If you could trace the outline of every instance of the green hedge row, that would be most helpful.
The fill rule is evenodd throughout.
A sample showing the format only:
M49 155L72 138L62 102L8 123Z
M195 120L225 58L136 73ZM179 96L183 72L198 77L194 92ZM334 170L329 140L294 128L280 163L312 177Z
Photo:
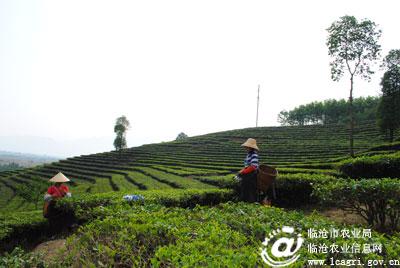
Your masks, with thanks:
M71 198L60 200L57 204L58 208L66 212L74 212L76 218L80 221L85 221L90 220L97 215L92 213L92 210L100 207L104 207L127 202L122 197L126 194L134 194L144 196L144 203L160 204L161 205L171 207L181 207L188 208L196 206L197 204L204 205L213 205L231 200L235 200L235 195L233 190L227 189L207 189L203 190L199 189L163 189L161 190L138 190L127 192L112 192L97 194L85 194L80 196L79 199Z
M101 214L101 209L113 205L130 203L122 198L125 194L139 194L143 196L145 204L157 204L165 206L174 206L187 208L193 207L197 204L206 205L213 205L235 199L233 191L226 189L217 189L197 190L187 189L183 190L171 189L164 189L162 190L137 190L129 192L112 192L100 194L84 194L78 198L65 198L57 202L57 209L64 212L65 215L73 215L75 221L82 223L92 220ZM36 241L42 237L50 233L47 219L43 218L42 211L34 211L30 212L11 212L0 215L0 252L10 250L17 245L27 246L27 240Z
M20 212L12 212L2 213L0 217L0 252L10 250L18 244L24 244L30 243L30 240L33 240L33 236L39 238L46 235L48 230L48 224L47 219L43 218L42 211L38 211Z
M338 180L336 177L328 175L318 174L298 173L296 174L287 174L279 175L276 181L276 200L272 201L276 205L286 207L296 207L307 204L314 204L318 202L318 200L313 194L314 189L316 185L323 184L327 184L334 181ZM270 198L272 193L269 193Z
M280 174L276 181L276 199L272 200L274 205L282 207L297 207L306 204L310 204L317 203L318 199L313 194L314 187L318 184L325 184L339 179L334 176L322 174L298 173L294 174L286 173L288 174ZM223 176L216 176L194 177L203 182L212 184L222 188L230 188L239 191L240 184L233 179L233 174L229 175ZM266 193L270 199L273 198L272 191Z
M382 178L386 177L395 178L400 178L400 152L392 154L384 155L368 156L360 157L354 159L342 161L339 165L340 171L346 176L353 178Z

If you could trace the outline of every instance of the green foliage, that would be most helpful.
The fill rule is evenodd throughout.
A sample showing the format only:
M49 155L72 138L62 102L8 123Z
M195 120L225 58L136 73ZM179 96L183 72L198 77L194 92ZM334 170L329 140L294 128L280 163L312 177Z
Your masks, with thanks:
M387 56L386 55L383 61L382 67L384 67L388 70L400 69L400 49L394 49L390 50Z
M262 149L260 153L262 162L277 166L279 173L277 184L277 205L290 207L316 203L318 197L314 193L316 188L343 182L337 171L333 170L336 162L344 158L347 128L343 125L253 128L222 132L188 138L180 142L169 142L158 144L151 144L124 150L74 157L52 164L16 172L0 173L0 197L5 211L20 207L21 196L16 193L18 186L30 182L35 176L50 177L58 170L65 170L74 183L71 187L72 198L57 201L57 207L82 225L77 233L68 240L67 256L62 255L55 267L99 267L104 266L127 267L193 267L202 266L229 267L261 267L263 263L257 251L266 234L285 225L301 228L304 236L308 227L329 228L340 226L315 215L308 216L275 208L268 208L254 204L232 203L236 198L234 189L237 184L232 177L241 167L245 154L240 146L246 136L256 137ZM8 245L10 250L16 245L23 245L23 239L36 241L35 236L43 235L47 229L47 222L40 211L33 213L6 213L0 216L0 245ZM383 254L355 254L355 258L393 259L400 255L400 237L393 233L389 238L374 232L374 238L366 242L381 242L384 246ZM354 147L363 152L382 142L383 136L378 130L375 123L364 122L355 128L358 140ZM306 246L301 253L304 259L328 259L333 254L308 254ZM126 194L139 194L144 196L144 202L126 201L121 198ZM378 153L399 149L394 145L384 145L367 153ZM355 242L341 239L320 241L334 243ZM396 221L394 210L391 216L387 215L387 222ZM300 261L298 267L306 266ZM205 205L215 207L199 207Z
M261 162L277 167L282 175L300 173L321 174L338 176L333 169L336 162L344 159L347 152L347 125L312 125L291 127L268 127L241 129L221 132L187 138L183 141L144 145L119 151L114 151L74 157L53 163L23 170L0 172L0 210L24 210L33 208L32 204L23 200L20 196L15 194L15 189L20 184L29 183L33 178L38 177L45 179L51 178L57 172L61 171L73 181L69 185L73 196L79 198L80 194L114 191L122 191L139 188L143 189L198 188L223 187L231 183L232 175L243 167L243 160L245 153L240 145L249 136L256 137L261 149L260 154ZM355 135L356 141L353 147L358 151L374 154L377 152L366 152L370 148L383 142L384 136L377 127L375 122L363 122L355 127ZM392 146L384 148L392 151L397 149ZM399 138L399 132L395 132L395 137ZM226 177L226 182L218 179Z
M44 219L42 215L42 211L31 211L27 212L12 212L2 213L0 216L0 241L10 236L10 234L14 232L18 233L27 228L35 228L35 226L39 226L46 223L46 219Z
M400 153L398 153L383 155L365 156L343 161L338 164L339 170L346 176L353 178L385 178L383 177L400 178Z
M276 181L276 195L277 199L273 202L278 206L291 207L296 207L307 204L314 204L318 201L314 195L313 196L313 191L316 185L329 183L329 182L337 180L335 177L327 175L319 174L315 174L300 173L296 174L289 174L279 175Z
M333 205L348 211L357 213L365 219L369 225L383 230L388 229L392 231L398 230L400 221L400 181L397 179L386 179L354 180L340 180L326 184L321 184L316 187L315 193L323 204Z
M42 211L36 210L38 211L18 212L7 212L0 214L0 252L12 250L15 246L28 244L40 238L48 232L48 221L42 216Z
M298 207L307 204L314 204L318 201L313 194L314 187L318 184L325 184L337 180L337 178L328 174L318 173L311 174L309 173L280 173L276 180L276 199L272 202L276 205L282 207ZM199 177L199 180L210 183L219 187L237 190L238 184L233 178L232 173L231 175L221 176L211 176ZM272 198L272 191L268 193L269 198Z
M193 207L198 204L205 205L211 205L234 199L234 194L232 190L224 189L206 189L202 190L198 189L163 189L161 190L138 190L127 192L92 194L82 195L79 199L74 197L60 200L56 204L58 208L66 212L73 211L79 221L86 221L98 216L93 211L101 207L119 204L124 204L128 202L122 199L123 195L128 194L139 194L143 196L146 204L150 203L173 207Z
M22 249L18 247L17 247L10 253L5 253L5 255L4 256L0 256L0 267L44 267L43 257L41 255L32 253L27 253Z
M329 99L324 101L318 102L318 101L296 107L292 110L288 111L281 111L278 117L278 122L284 125L290 125L327 124L332 124L345 123L349 122L348 108L349 102L344 99L337 100L333 99ZM354 116L357 121L374 120L376 119L376 112L380 99L377 97L360 97L354 99L353 102Z

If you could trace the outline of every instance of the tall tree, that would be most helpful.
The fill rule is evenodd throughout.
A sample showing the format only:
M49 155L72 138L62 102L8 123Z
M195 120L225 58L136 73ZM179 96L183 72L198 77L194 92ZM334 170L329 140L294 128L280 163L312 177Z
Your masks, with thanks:
M114 146L116 150L121 152L121 150L127 147L126 136L126 131L130 128L130 124L126 117L127 116L122 116L118 118L117 117L116 123L114 127L114 132L116 133L116 137L114 141Z
M396 129L400 128L400 50L391 50L385 58L384 57L383 65L387 70L384 74L381 82L382 90L382 98L378 108L377 115L378 119L377 121L378 125L382 131L386 133L389 132L389 138L390 142L393 142L394 132Z
M371 64L379 58L381 49L378 41L381 35L381 30L377 29L377 25L373 22L367 19L361 20L359 23L354 16L343 16L337 21L333 22L331 26L327 29L328 34L327 43L329 54L334 60L330 63L331 71L331 79L338 82L346 71L350 76L349 116L350 118L350 133L349 137L350 143L350 155L354 157L354 142L353 135L354 129L353 100L354 78L358 76L370 82L371 75L375 72L371 68Z

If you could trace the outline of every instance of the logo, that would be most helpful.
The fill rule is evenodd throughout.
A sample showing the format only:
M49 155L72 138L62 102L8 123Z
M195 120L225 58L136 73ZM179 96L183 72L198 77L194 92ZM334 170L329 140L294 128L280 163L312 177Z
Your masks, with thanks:
M261 256L264 262L269 265L273 267L282 267L287 266L295 262L300 256L300 254L296 254L302 246L304 239L301 234L298 234L295 232L293 227L284 226L282 229L278 229L271 232L265 239L262 244L266 247L260 248L261 252Z

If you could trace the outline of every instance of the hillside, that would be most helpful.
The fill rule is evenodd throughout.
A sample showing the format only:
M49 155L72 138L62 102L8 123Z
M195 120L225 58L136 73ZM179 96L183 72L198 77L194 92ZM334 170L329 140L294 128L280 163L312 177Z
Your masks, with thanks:
M400 228L400 183L398 179L400 163L400 143L386 144L374 124L366 122L356 127L355 144L358 158L348 159L347 129L344 125L288 127L264 127L233 130L192 137L185 140L145 145L124 150L75 157L37 167L0 173L0 265L18 267L22 261L34 267L260 267L266 264L257 251L266 237L282 226L294 226L306 237L310 228L373 228L372 237L361 240L367 244L381 243L385 247L383 252L351 255L344 253L336 257L358 259L367 264L372 257L382 259L387 263L400 255L400 237L397 232ZM279 175L275 185L277 195L272 200L272 207L240 202L234 189L238 186L232 176L242 167L245 151L239 146L249 137L257 138L259 144L261 161L277 167ZM73 197L57 201L58 217L51 220L44 218L41 211L42 201L41 190L37 191L39 198L36 204L24 201L25 193L22 189L32 189L61 170L69 177ZM318 258L328 260L329 254L315 254L308 251L308 244L299 249L302 257L294 267L304 267L307 260ZM345 238L314 240L329 245L348 243ZM136 194L135 199L125 201L124 194Z
M192 137L180 142L175 141L156 144L151 144L127 149L120 153L114 151L96 154L79 156L40 166L19 171L0 172L0 208L21 210L32 208L34 204L27 204L16 193L16 185L29 183L36 180L47 180L55 174L60 171L72 179L72 191L76 197L83 193L97 193L113 191L141 189L168 189L172 188L183 189L188 188L201 189L216 188L219 178L230 177L241 168L245 152L240 146L249 136L257 139L260 149L261 162L277 166L281 174L288 172L303 172L301 168L313 168L308 172L319 172L330 167L327 163L348 157L348 131L344 125L332 125L328 126L310 125L311 126L264 127L233 130ZM373 146L384 143L384 138L379 132L374 123L366 123L356 126L355 141L356 152L363 153Z

